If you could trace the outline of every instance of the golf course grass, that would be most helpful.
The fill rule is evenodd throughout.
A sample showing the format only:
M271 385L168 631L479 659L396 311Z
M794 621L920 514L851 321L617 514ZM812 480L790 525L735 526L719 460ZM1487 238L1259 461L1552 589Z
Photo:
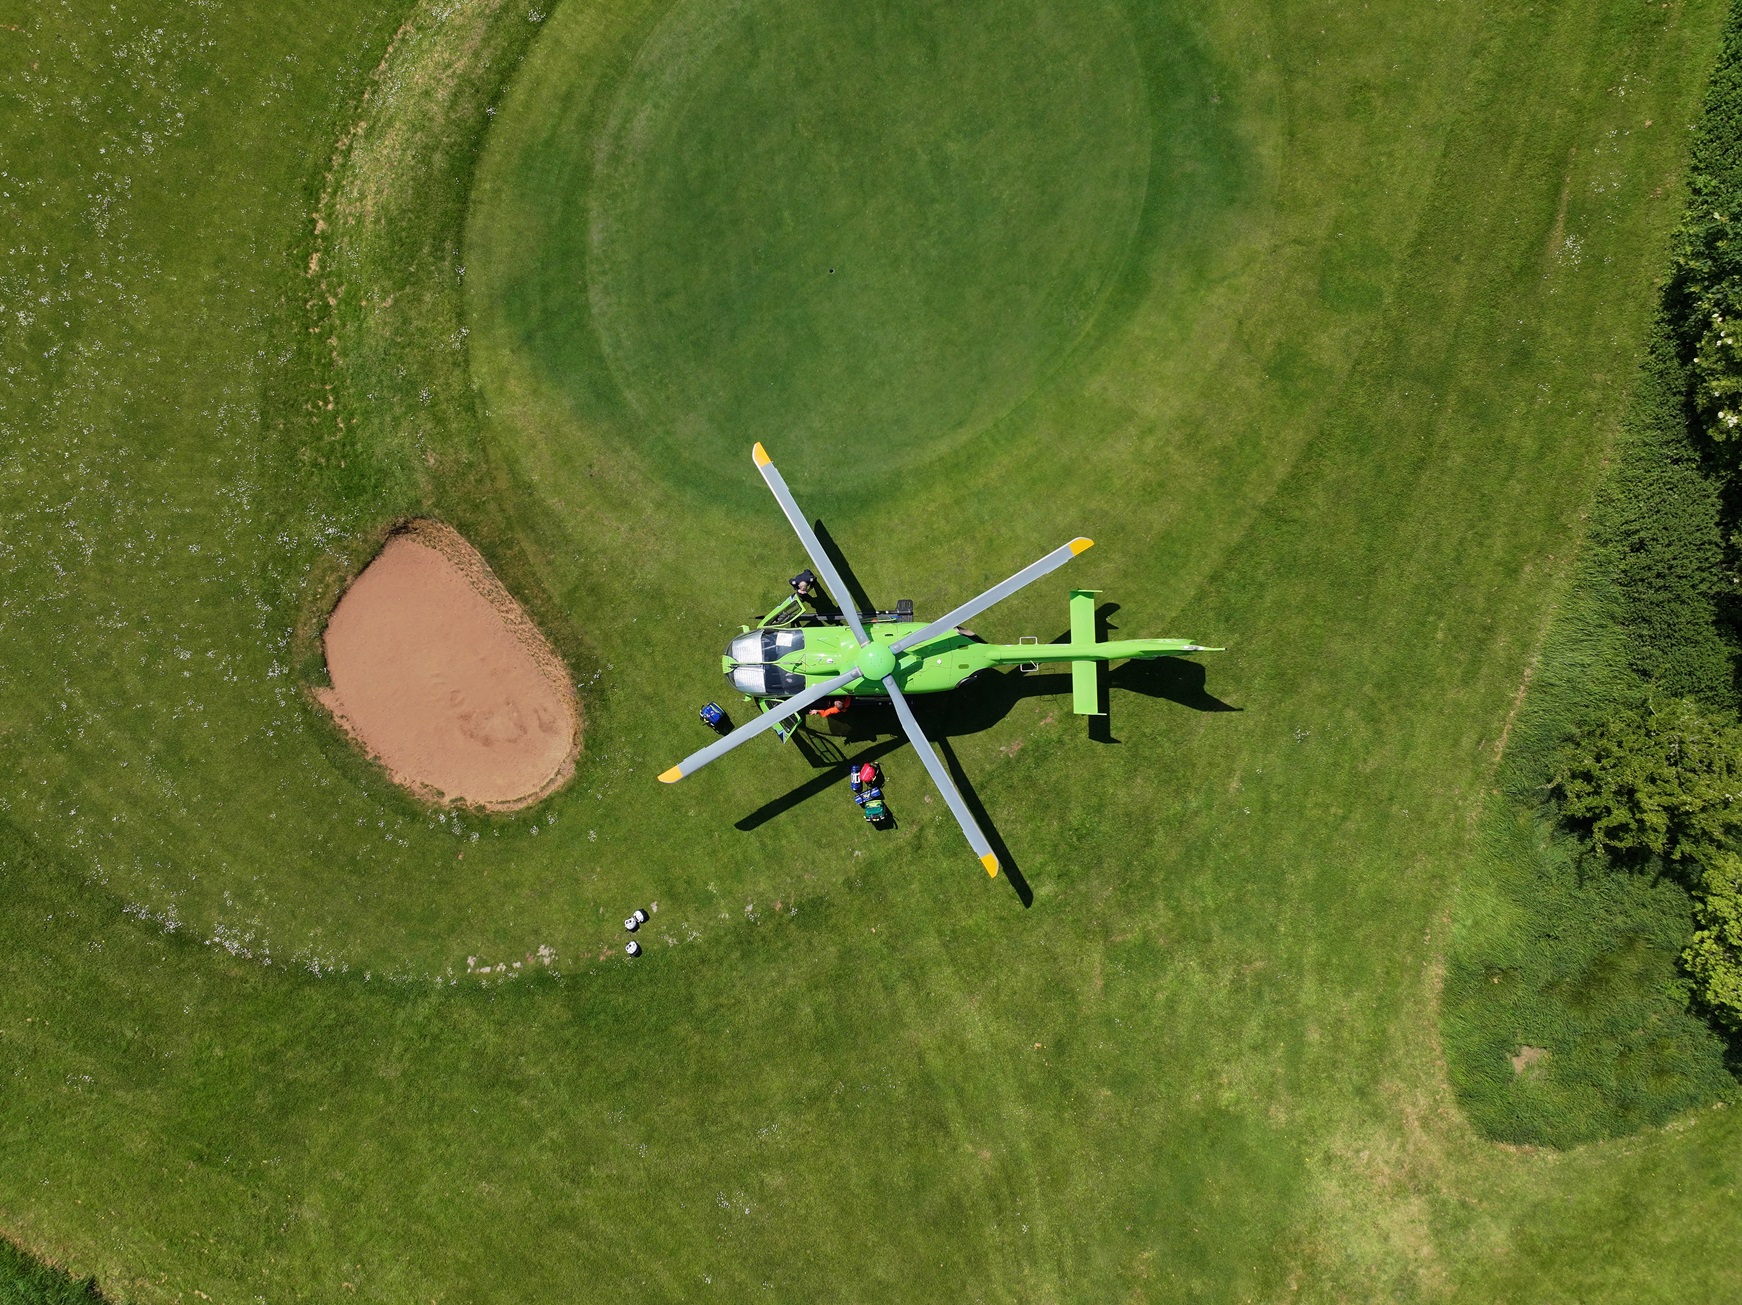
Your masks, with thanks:
M504 164L520 187L511 229L537 235L508 245L500 211L479 210L475 229L495 259L519 257L522 266L499 270L519 332L558 389L586 364L582 339L595 338L646 452L681 485L742 480L744 431L780 432L795 472L844 469L885 480L960 435L980 432L1026 396L1086 329L1129 255L1150 171L1150 115L1134 33L1115 3L1021 6L963 3L935 13L850 4L676 5L662 16L605 104L597 103L598 46L561 17L519 93L514 121L531 111L541 125L537 143ZM577 398L596 389L575 378Z
M121 1300L1008 1300L1716 1300L1736 1296L1742 1135L1722 1099L1568 1151L1495 1146L1463 1115L1440 1050L1440 993L1460 884L1493 850L1491 807L1510 718L1565 583L1636 375L1723 4L1576 0L1553 10L1309 5L689 3L172 5L0 6L0 365L0 733L14 762L0 778L0 1233ZM1226 655L1113 669L1104 724L1071 715L1068 675L1001 675L916 706L1010 870L989 883L890 722L867 711L847 741L754 745L671 788L653 778L705 738L694 711L724 693L717 652L805 562L748 459L761 439L874 601L936 615L1080 532L1098 546L975 623L989 639L1060 635L1070 586L1099 588L1110 628L1228 646ZM574 781L527 811L495 816L421 806L354 750L315 703L325 612L398 521L424 515L465 533L573 670L586 728ZM878 834L857 817L825 749L881 760L898 829ZM633 962L619 921L649 907Z

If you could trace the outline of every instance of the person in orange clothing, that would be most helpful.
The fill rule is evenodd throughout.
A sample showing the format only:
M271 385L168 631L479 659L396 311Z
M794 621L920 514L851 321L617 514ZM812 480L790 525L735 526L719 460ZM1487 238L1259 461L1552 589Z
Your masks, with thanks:
M827 707L812 710L810 714L815 717L824 719L841 714L850 708L852 704L852 697L832 699Z

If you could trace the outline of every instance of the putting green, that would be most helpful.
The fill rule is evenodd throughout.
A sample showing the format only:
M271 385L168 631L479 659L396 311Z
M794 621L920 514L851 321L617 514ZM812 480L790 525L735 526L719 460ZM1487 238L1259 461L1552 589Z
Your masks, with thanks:
M798 476L827 474L833 487L877 480L987 428L1037 386L1088 333L1126 268L1150 188L1179 190L1179 174L1152 176L1152 132L1179 133L1179 124L1156 120L1138 35L1121 4L974 0L946 6L845 3L677 4L659 19L618 81L599 78L598 14L580 15L594 39L541 41L525 78L538 86L571 88L561 100L516 98L508 111L544 120L533 133L503 125L522 145L490 170L503 186L474 221L540 230L512 252L503 308L548 381L591 417L594 396L610 393L633 415L629 437L660 476L693 485L740 480L747 441L764 436ZM1201 218L1220 196L1202 186L1189 209ZM483 266L483 283L502 284L502 270Z

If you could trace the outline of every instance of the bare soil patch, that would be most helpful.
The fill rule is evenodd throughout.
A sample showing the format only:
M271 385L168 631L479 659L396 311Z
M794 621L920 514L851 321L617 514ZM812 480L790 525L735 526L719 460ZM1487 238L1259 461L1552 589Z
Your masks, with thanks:
M1523 1076L1546 1060L1550 1054L1547 1048L1525 1045L1510 1059L1516 1076Z
M398 531L342 595L322 639L331 686L315 692L339 724L402 785L426 799L503 810L522 808L553 792L572 775L582 736L579 707L563 661L478 554L457 531L437 522L419 520Z

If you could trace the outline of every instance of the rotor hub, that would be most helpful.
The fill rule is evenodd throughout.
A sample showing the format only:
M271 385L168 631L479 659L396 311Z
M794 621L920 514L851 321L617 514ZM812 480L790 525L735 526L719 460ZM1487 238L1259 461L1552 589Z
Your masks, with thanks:
M894 673L898 660L886 645L874 642L869 642L861 646L858 656L858 668L862 677L871 681L880 681Z

